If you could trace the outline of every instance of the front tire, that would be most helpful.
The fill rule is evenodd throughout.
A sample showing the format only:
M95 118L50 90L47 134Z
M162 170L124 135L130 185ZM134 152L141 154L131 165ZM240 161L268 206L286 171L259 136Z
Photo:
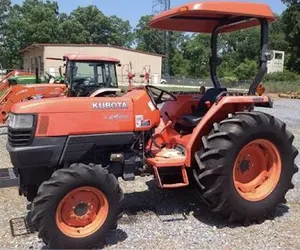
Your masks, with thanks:
M109 230L114 229L120 214L120 207L123 197L123 193L114 175L108 173L104 168L95 165L73 164L70 168L57 170L52 176L49 181L44 182L39 188L37 197L34 199L32 207L32 222L36 229L39 233L39 237L52 249L84 249L91 248L98 245L102 241Z
M207 203L211 205L212 211L229 219L229 221L247 222L254 221L263 221L275 208L279 203L285 203L285 196L289 189L294 187L291 182L294 174L298 171L298 167L293 163L299 151L292 145L294 137L287 129L284 123L270 115L259 112L241 112L230 116L222 122L214 124L214 128L209 135L202 138L203 148L195 154L195 158L198 165L193 171L196 182L198 183L201 195Z

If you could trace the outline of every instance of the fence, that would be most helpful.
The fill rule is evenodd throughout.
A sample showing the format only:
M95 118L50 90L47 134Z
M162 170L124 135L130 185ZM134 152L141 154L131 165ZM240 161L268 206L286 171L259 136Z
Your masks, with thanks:
M213 85L211 79L207 78L191 78L176 76L161 76L157 74L151 74L149 80L149 84L158 85L162 85L178 87L185 88L199 88L200 86L204 86L209 87ZM226 87L242 89L248 88L251 82L249 81L242 81L244 82L238 81L225 79L221 79L222 85ZM119 86L128 86L129 84L128 74L117 74L117 81ZM148 83L144 76L140 75L141 74L137 74L133 77L132 82L135 85L146 84ZM31 72L33 75L37 74L41 81L47 81L49 78L48 72L40 72ZM0 81L5 77L7 73L11 72L14 69L0 69ZM87 77L89 76L93 78L93 74L78 74L78 76L83 77ZM58 71L50 73L55 77L59 77L61 74ZM22 71L29 72L23 69L18 70Z

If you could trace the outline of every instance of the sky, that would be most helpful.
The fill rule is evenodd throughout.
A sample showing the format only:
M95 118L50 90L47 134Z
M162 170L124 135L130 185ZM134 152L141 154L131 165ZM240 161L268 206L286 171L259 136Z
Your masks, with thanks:
M125 20L129 20L132 26L135 27L140 17L144 15L151 14L152 10L153 0L56 0L59 4L60 12L70 13L71 11L75 9L79 6L95 5L106 15L116 15ZM280 14L285 8L285 5L282 4L280 0L258 0L260 1L252 0L240 0L238 1L251 2L255 2L266 3L270 5L274 13ZM175 7L189 2L195 2L195 0L171 0L171 7ZM23 2L22 0L12 0L12 4L19 4Z

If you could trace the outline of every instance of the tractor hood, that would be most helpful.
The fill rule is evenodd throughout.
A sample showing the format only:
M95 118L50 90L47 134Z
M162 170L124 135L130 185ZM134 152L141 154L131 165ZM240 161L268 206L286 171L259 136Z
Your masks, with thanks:
M25 102L15 104L11 111L16 119L26 121L25 117L17 119L17 116L21 117L23 113L36 115L36 132L35 136L57 136L80 135L111 133L117 133L139 131L147 131L159 125L160 121L160 112L151 102L151 100L146 91L132 91L121 97L73 97L51 98Z
M91 98L92 97L82 98L84 97L76 98L70 98L65 97L61 98L53 98L37 100L20 103L15 104L11 110L12 113L35 114L49 113L47 114L56 113L72 113L93 112L110 111L114 111L118 110L129 111L133 109L132 99L122 97L118 98L114 97L100 97L102 98L97 97Z

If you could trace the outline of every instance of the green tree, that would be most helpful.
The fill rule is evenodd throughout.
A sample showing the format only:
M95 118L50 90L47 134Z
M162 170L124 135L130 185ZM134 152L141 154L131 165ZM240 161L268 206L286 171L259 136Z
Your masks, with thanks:
M51 2L49 1L45 2L37 0L25 0L22 5L14 5L11 9L7 22L7 26L4 33L5 33L4 45L8 51L7 60L10 67L18 67L21 65L22 59L19 53L20 49L25 47L34 43L56 43L60 41L58 12L58 6L56 2Z
M194 77L202 78L206 78L209 74L209 58L211 53L210 50L210 37L207 35L203 34L199 34L195 35L195 34L191 36L191 37L185 44L184 48L184 52L183 54L185 59L189 60L189 76Z
M289 6L299 4L300 2L300 0L281 0L281 2L285 4L289 7Z
M116 16L106 17L95 5L91 5L86 7L79 7L70 14L71 20L76 20L88 33L87 38L89 43L102 44L108 44L120 46L130 47L133 41L133 35L131 31L131 27L129 21L125 21Z
M258 65L256 61L247 59L245 59L242 63L238 65L234 71L234 74L237 76L238 80L252 80L252 78L254 78L256 74L258 69Z
M164 52L163 32L154 29L150 29L148 26L148 22L150 21L153 16L151 15L145 15L147 16L142 16L139 20L137 25L135 29L135 36L136 48L139 50L147 51L149 52L161 54Z
M58 3L53 1L29 0L24 0L23 4L15 4L10 10L6 23L7 24L3 32L4 42L3 46L7 51L6 56L9 67L19 67L22 63L22 59L19 53L20 49L35 43L99 43L123 46L130 46L133 40L130 23L115 16L109 17L105 16L97 7L92 5L87 7L79 7L69 15L63 13L59 13ZM4 11L4 3L9 4L9 0L2 0L3 4L0 8L0 15L7 12L1 11L1 7Z
M9 14L11 7L11 1L9 0L0 0L0 63L2 67L7 67L6 61L7 55L7 49L4 45L5 35L5 31L7 28L7 22Z
M132 28L129 21L125 21L118 17L114 15L108 18L109 22L109 29L110 31L108 37L108 43L114 45L119 46L123 46L129 48L132 44L134 39L134 35L132 31L131 30Z
M148 23L153 16L151 14L146 16L142 16L139 21L135 30L135 38L136 48L139 50L148 51L146 52L161 54L165 54L165 44L164 40L165 36L165 32L160 30L152 29L148 27ZM169 31L170 40L169 47L170 52L169 56L170 66L170 75L186 74L187 61L183 59L183 54L184 44L186 40L186 35L181 32L175 32Z
M189 60L184 58L182 53L181 52L177 50L174 54L171 60L172 74L170 75L179 76L186 76L186 77L190 75L189 73L190 71L190 62Z
M81 24L85 28L89 35L88 34L89 43L101 44L107 44L109 40L108 41L109 29L109 20L96 6L92 5L85 7L79 7L70 14L71 18L73 18Z
M85 28L79 21L72 17L64 16L62 16L59 25L59 31L61 35L60 40L61 43L74 43L78 44L89 43L90 41L90 35L88 31Z
M276 15L276 18L279 19L275 22L271 23L270 27L269 38L269 45L270 49L277 50L286 51L286 50L288 47L288 42L287 42L283 27L282 17L280 15Z
M283 28L285 35L285 40L287 41L288 45L286 50L289 54L287 63L287 67L288 69L293 71L300 72L300 46L299 42L300 32L300 6L298 1L282 1L288 5L288 8L283 12L282 17Z

